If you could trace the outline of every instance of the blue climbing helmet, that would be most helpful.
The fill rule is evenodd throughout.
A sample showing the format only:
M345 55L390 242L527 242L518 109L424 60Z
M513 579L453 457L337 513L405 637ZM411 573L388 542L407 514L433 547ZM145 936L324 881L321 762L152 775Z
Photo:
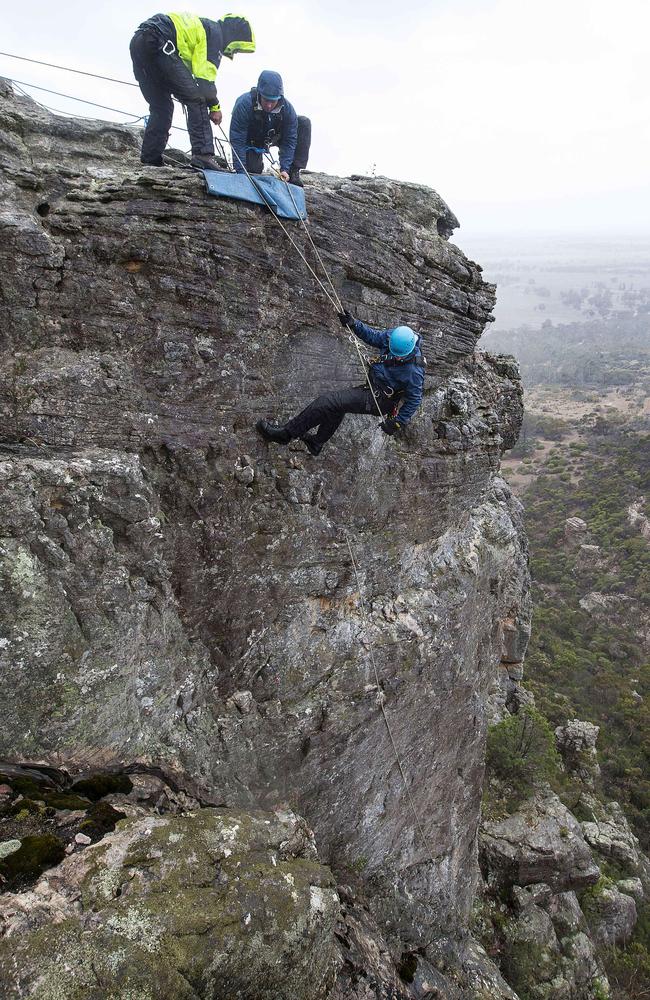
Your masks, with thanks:
M389 338L389 349L392 356L399 358L404 358L411 354L415 348L418 339L416 334L409 326L399 326L391 331Z

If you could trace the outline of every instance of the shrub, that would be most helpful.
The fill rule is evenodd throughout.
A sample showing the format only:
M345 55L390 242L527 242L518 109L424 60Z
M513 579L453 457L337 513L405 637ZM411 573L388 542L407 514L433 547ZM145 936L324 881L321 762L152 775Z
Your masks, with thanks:
M560 759L555 747L553 731L545 718L533 707L527 706L516 715L510 716L491 728L488 734L486 763L489 774L497 778L507 789L508 808L513 809L522 801L531 795L536 785L555 779L560 771Z

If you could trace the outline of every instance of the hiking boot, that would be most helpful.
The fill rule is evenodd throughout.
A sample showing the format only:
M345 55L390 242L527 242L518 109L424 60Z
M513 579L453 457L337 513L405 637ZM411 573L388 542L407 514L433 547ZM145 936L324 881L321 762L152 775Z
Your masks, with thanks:
M194 154L191 158L191 165L203 170L213 170L218 171L222 169L218 161L215 156L208 154Z
M303 183L300 176L300 168L291 167L289 178L289 183L293 184L300 187L304 187Z
M315 457L319 455L324 444L318 442L315 435L306 435L301 438L310 454Z
M264 419L260 419L256 424L256 429L261 436L267 440L280 444L288 444L291 439L291 435L283 426L276 424Z

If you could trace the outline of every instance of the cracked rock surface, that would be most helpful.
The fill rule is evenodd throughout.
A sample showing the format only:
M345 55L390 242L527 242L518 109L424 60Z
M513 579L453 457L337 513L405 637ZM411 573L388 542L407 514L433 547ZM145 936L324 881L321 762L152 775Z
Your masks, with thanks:
M154 996L163 1000L195 1000L199 997L235 996L251 1000L315 1000L329 992L338 967L334 931L340 907L330 871L319 864L311 836L299 819L287 811L251 814L205 809L193 815L126 820L99 844L61 863L28 893L0 896L0 964L5 998L131 996Z
M339 997L425 995L450 977L435 964L441 934L464 934L477 878L477 837L486 730L491 701L513 696L529 625L528 575L520 506L498 475L500 456L516 439L522 416L522 390L514 361L480 354L474 350L494 303L494 289L448 236L458 221L435 191L386 179L304 175L312 233L347 308L374 326L410 323L423 334L429 366L424 404L407 435L386 441L372 418L349 418L317 461L298 442L285 449L266 445L252 429L259 416L286 418L323 389L358 384L363 376L329 303L268 213L258 207L205 197L200 176L183 169L140 167L137 136L128 128L52 117L0 83L0 613L0 756L83 771L89 767L159 766L191 783L198 798L246 813L287 803L313 827L320 856L343 884L353 871L361 886L345 981L339 977ZM479 982L497 982L497 972L478 973L483 958L466 947L462 961ZM364 955L373 954L374 994L360 987ZM412 981L398 975L402 954L416 955ZM473 997L467 972L447 995ZM293 235L311 259L307 236L297 227Z

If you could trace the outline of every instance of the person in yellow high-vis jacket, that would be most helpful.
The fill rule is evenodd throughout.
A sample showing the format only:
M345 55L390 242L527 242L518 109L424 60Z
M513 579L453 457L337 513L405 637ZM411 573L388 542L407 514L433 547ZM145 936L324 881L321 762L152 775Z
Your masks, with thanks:
M215 82L222 55L232 59L236 52L255 52L255 39L251 25L245 17L229 14L216 22L190 13L155 14L138 27L131 41L130 49L135 77L149 106L149 117L145 130L140 160L148 165L163 166L162 155L168 140L173 116L173 96L182 102L186 109L192 153L192 165L208 169L218 169L210 123L221 124L222 116Z

